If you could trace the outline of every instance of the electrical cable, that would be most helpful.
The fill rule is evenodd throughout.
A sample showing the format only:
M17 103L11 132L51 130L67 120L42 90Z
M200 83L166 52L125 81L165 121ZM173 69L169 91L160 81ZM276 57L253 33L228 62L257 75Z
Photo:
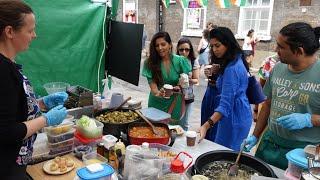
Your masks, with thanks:
M105 8L103 22L103 33L102 31L103 37L103 48L99 61L98 69L97 80L98 93L100 93L100 71L102 60L105 50L106 46L105 33L105 24L106 20L107 8L107 1L105 4L104 2Z

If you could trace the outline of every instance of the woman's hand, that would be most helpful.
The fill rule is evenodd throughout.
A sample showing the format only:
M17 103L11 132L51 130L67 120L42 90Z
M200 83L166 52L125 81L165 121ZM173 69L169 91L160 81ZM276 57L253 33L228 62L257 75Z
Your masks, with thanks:
M164 88L161 88L156 94L155 92L155 96L160 97L164 97L165 96L165 92Z
M205 138L207 132L210 127L210 124L207 122L203 124L200 128L200 136L198 144L199 143Z

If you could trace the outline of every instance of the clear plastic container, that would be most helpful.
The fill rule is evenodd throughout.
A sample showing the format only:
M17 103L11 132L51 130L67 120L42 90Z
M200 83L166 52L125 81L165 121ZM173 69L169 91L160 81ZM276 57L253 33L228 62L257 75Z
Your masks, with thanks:
M83 161L86 166L91 164L98 163L107 163L108 161L107 159L100 155L95 152L91 152L91 153L86 154L82 156Z
M169 146L161 144L155 143L149 143L149 147L150 151L154 152L155 153L159 156L158 157L166 159L171 161L179 152L179 151Z
M63 82L49 82L51 83L47 83L43 85L43 86L49 95L50 94L58 92L66 92L66 90L69 86L70 88L70 84Z
M72 139L68 139L68 140L56 143L49 143L48 141L48 147L51 151L51 149L61 148L67 146L73 145L74 143L74 138L70 138Z
M74 137L75 144L76 146L81 145L87 145L92 147L96 147L97 144L102 141L101 137L97 138L86 138L82 136L81 135L80 133L76 131L75 134L75 139Z
M54 156L59 154L63 154L68 152L72 152L74 147L73 144L71 145L65 146L56 148L50 149L49 154L50 156Z
M45 131L51 135L54 135L52 136L63 134L69 131L70 131L74 124L75 123L69 122L56 126L45 127Z
M77 124L76 122L77 125L77 130L81 135L82 136L86 138L97 138L102 137L103 127L104 127L103 123L100 122L96 120L94 120L96 124L97 128L96 128L92 130L89 130L91 131L85 129L80 126L79 125L77 120Z
M166 123L167 124L170 120L171 116L170 114L155 108L152 107L143 109L140 110L143 115L151 121L156 122Z
M52 135L48 133L47 134L48 142L51 143L57 143L68 140L74 137L74 135L75 129L71 129L67 132L62 134L56 135Z

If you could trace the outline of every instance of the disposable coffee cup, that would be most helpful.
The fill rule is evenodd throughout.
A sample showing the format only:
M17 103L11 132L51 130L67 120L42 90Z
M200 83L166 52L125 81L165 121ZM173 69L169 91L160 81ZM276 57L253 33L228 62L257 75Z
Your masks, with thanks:
M205 70L209 71L209 73L208 77L209 79L212 75L212 65L207 65L203 68L205 68ZM208 79L205 80L208 81Z
M194 131L188 131L187 130L186 135L187 146L194 146L196 141L197 133Z
M165 92L165 96L166 98L170 98L170 97L173 93L173 86L169 84L165 84L163 87Z

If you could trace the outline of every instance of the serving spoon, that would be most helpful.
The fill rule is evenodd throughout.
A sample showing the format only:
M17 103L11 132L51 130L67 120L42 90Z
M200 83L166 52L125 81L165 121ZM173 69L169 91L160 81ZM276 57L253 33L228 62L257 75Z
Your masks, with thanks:
M241 147L236 159L235 163L229 168L228 172L228 176L236 176L238 173L239 167L239 163L240 157L244 148L244 143L245 145L244 141L241 145Z
M147 123L151 128L154 134L158 136L160 136L163 134L157 129L156 128L139 110L135 110L136 113L146 122L147 122Z

